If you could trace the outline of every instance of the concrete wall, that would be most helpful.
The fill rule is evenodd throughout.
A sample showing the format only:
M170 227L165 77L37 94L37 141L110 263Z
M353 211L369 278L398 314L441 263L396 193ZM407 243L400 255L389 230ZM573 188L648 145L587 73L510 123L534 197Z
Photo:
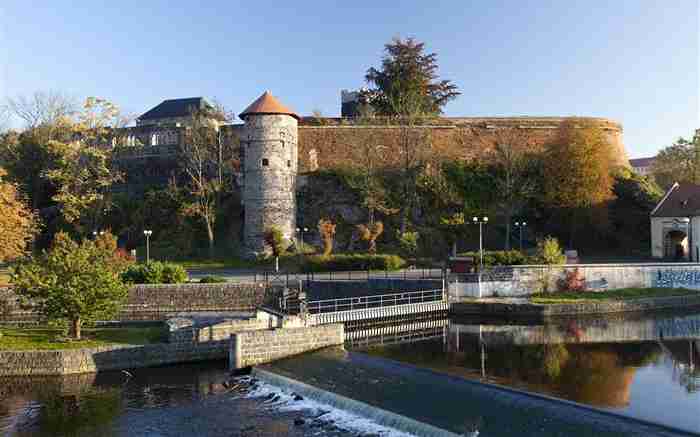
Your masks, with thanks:
M342 345L344 341L344 324L330 324L312 327L239 332L231 335L229 354L230 366L234 369L238 369L271 362L283 358L335 345Z
M523 296L542 291L546 288L549 292L557 290L557 281L565 276L565 272L578 269L585 279L587 290L597 290L636 287L640 288L659 287L679 287L700 290L700 264L690 263L663 263L659 264L590 264L551 266L514 266L507 268L512 270L512 281L490 281L484 276L482 282L463 282L459 275L452 276L447 284L451 298L500 296L502 297Z

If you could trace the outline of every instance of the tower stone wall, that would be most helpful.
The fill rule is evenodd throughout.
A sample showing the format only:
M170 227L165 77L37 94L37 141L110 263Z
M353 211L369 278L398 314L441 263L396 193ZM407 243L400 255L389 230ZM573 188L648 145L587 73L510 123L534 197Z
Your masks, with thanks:
M245 124L241 132L241 149L243 156L243 189L242 198L245 212L244 227L244 238L245 254L251 257L265 252L264 233L274 225L280 229L287 240L293 239L296 226L296 201L295 197L298 156L297 145L298 130L296 117L285 114L250 114L245 116Z

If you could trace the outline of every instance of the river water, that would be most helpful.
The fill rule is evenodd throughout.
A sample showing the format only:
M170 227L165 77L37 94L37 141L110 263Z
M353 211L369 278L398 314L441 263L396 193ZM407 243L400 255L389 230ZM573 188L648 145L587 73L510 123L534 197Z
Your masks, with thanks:
M573 401L607 411L700 434L700 311L663 314L570 319L548 324L527 323L505 324L494 320L433 318L347 326L347 346L281 360L265 369L461 435L482 436L578 436L679 435L671 431L623 421L567 405L561 405L473 382L479 381ZM202 436L405 435L386 426L372 414L346 413L320 401L296 398L290 391L248 377L231 380L224 361L176 366L55 378L0 378L0 434L18 436L165 436L198 435Z

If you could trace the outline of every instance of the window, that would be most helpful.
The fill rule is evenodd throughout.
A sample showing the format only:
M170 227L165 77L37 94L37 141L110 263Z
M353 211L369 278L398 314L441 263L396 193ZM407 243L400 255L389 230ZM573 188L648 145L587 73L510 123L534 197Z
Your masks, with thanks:
M269 166L269 160L265 158L263 158L262 161L262 166L267 167L265 166Z
M158 135L154 133L151 137L151 145L154 146L158 145Z
M287 160L287 167L291 167L291 161L289 160Z

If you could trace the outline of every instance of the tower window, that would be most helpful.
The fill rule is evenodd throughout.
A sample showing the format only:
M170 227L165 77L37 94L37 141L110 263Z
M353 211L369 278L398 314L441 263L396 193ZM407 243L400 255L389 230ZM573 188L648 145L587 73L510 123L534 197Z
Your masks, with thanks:
M262 166L265 166L263 167L269 166L269 160L267 158L263 158L262 161Z

